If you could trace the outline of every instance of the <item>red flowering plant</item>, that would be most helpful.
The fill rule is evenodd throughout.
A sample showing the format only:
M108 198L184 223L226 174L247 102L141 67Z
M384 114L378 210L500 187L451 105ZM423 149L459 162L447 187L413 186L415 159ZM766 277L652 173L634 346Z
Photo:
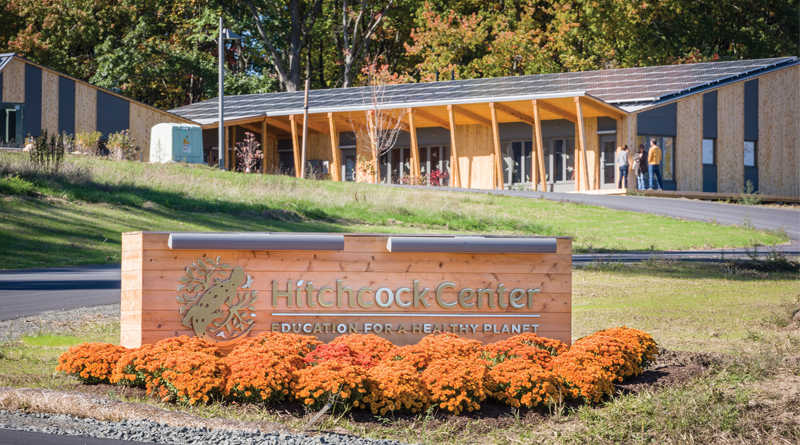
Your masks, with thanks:
M486 398L488 394L485 384L487 369L483 360L464 359L463 357L452 356L450 357L433 360L422 373L422 379L430 394L431 402L439 408L457 415L465 411L471 412L480 409L480 405ZM476 358L477 354L471 357Z
M221 358L201 352L180 350L167 353L160 362L158 370L154 370L153 375L148 384L148 393L155 395L165 401L177 401L190 404L201 402L208 402L213 398L220 398L224 391L227 372L227 367Z
M361 407L363 398L366 394L366 370L362 367L343 361L333 360L320 361L316 366L311 366L298 371L294 395L297 400L314 409L319 409L327 403L331 403L336 407L342 407L346 410L355 407Z
M240 402L261 403L266 404L280 402L289 396L293 383L296 378L296 369L290 361L273 353L264 353L249 351L234 353L224 359L229 371L225 387L225 394L229 399Z
M367 356L371 361L373 366L387 356L388 352L396 347L390 341L373 334L350 334L337 337L328 344L335 345L343 344L347 346L356 353Z
M487 386L496 400L518 408L522 406L529 408L540 406L547 406L561 401L563 389L558 375L525 358L519 357L505 360L497 364L489 370L489 377L487 381Z
M75 377L84 384L110 383L112 375L117 363L124 354L128 352L127 348L121 346L105 343L84 343L72 347L59 357L56 370Z
M427 388L423 382L420 374L415 367L403 361L386 360L367 370L368 382L368 391L363 401L371 410L375 414L384 415L388 412L393 413L417 413L428 408L430 399Z

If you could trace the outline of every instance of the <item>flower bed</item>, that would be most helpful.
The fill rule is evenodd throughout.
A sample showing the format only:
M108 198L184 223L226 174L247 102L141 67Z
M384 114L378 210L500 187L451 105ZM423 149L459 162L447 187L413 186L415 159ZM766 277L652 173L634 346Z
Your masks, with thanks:
M568 398L597 404L613 392L613 383L639 375L656 359L657 345L650 335L642 331L622 327L604 330L578 340L570 347L561 342L529 333L519 335L487 345L452 334L436 334L425 337L418 344L399 347L375 335L344 335L325 345L313 337L287 333L265 333L240 341L226 358L217 347L200 338L181 336L131 350L110 344L87 343L71 348L59 358L57 370L76 377L86 384L109 383L141 387L161 399L190 404L219 400L246 403L270 404L292 399L317 410L327 403L344 409L365 408L376 414L421 412L431 406L455 414L476 411L487 398L516 407L545 407Z

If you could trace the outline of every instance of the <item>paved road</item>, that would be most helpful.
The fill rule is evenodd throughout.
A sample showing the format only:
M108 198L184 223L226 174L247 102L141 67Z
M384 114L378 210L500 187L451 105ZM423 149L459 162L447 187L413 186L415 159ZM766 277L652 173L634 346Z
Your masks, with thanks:
M498 190L484 191L480 192L527 198L586 204L605 207L613 209L669 216L688 220L709 222L713 221L726 225L742 225L748 221L757 229L785 230L794 243L800 242L800 211L773 207L749 206L684 199L613 195L587 195L583 194ZM477 192L476 190L460 189L453 189L454 191Z
M136 445L140 444L145 445L146 443L142 442L119 440L81 436L56 435L34 432L0 429L0 445Z
M120 265L106 265L20 270L12 270L0 271L0 320L7 320L52 311L65 310L111 304L118 304L120 300Z

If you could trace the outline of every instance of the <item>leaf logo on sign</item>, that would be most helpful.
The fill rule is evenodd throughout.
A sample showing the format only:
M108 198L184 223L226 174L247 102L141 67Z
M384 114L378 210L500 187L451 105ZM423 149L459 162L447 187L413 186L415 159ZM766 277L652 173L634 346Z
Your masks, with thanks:
M248 334L255 323L256 310L253 305L257 300L257 291L248 291L252 284L253 278L246 274L242 267L233 268L229 265L220 263L220 256L215 259L199 259L186 269L186 275L178 279L182 284L176 289L183 294L176 298L182 306L179 313L183 315L182 325L193 330L196 336L217 343L231 343Z

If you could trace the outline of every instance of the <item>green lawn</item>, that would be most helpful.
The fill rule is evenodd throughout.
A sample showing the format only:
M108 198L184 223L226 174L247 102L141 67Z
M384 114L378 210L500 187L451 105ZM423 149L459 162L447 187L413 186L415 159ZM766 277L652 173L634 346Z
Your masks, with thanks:
M785 233L763 232L741 227L730 227L613 210L578 204L480 194L453 193L435 189L409 189L362 184L304 180L283 176L230 173L203 166L177 164L165 165L111 161L89 157L69 157L59 173L44 173L31 168L24 153L0 153L0 253L6 260L0 269L90 264L119 263L121 232L144 230L171 231L284 231L497 234L572 236L574 252L689 249L778 244L788 240Z

